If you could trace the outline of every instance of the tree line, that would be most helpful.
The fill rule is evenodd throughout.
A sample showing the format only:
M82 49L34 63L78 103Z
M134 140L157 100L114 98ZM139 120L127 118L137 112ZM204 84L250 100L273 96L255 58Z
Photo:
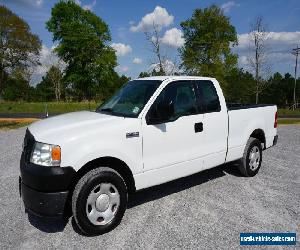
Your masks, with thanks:
M67 101L102 100L111 95L117 89L130 79L125 76L119 76L114 69L117 65L116 53L109 45L111 38L108 26L102 19L89 10L85 10L78 5L73 1L59 1L52 9L51 18L46 23L46 27L53 35L53 40L57 45L54 52L63 63L64 67L60 67L59 63L53 64L42 78L41 82L34 86L29 85L32 67L40 64L39 57L41 49L41 41L36 35L32 34L29 25L21 18L4 6L0 6L0 95L4 100L45 101Z
M30 78L32 74L32 68L40 64L39 59L41 48L41 42L37 35L32 33L28 24L5 6L0 6L0 98L13 101L64 101L103 100L109 97L119 88L130 79L124 75L120 76L115 70L117 63L116 53L110 45L111 38L108 25L98 16L89 10L85 10L71 0L57 2L52 9L50 18L46 23L46 28L52 33L53 41L56 46L54 50L60 61L50 66L40 82L35 86L30 86ZM230 20L218 6L213 5L209 7L195 10L190 18L180 23L185 43L179 50L180 59L181 63L172 74L179 75L193 75L216 77L222 85L227 101L232 102L251 103L255 102L266 103L274 103L282 107L289 107L293 102L294 78L289 74L282 75L278 72L269 77L264 76L263 71L266 65L264 46L266 32L261 17L251 26L251 33L253 40L253 57L249 56L249 63L254 69L250 72L238 67L238 56L232 52L232 48L238 44L236 29L230 22ZM160 43L159 29L153 22L153 29L145 31L146 39L152 48L157 66L146 72L141 72L139 77L170 74L165 67L166 58L163 54L163 47ZM300 95L300 88L296 88L296 96Z

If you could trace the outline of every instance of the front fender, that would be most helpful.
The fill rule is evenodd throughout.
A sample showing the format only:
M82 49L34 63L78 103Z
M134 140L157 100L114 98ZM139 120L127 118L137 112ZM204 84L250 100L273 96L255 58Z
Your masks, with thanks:
M82 143L81 146L76 147L68 146L62 146L62 159L61 166L64 167L71 166L77 171L83 166L89 162L98 158L105 157L113 157L118 159L126 163L131 170L133 174L141 173L143 169L142 160L142 149L141 145L140 138L131 138L133 139L123 141L118 143L111 141L105 140L105 143L99 143L99 141L90 142Z
M78 155L80 157L74 157L73 159L67 160L66 160L62 166L71 166L77 171L89 162L99 158L106 157L111 157L116 158L122 161L129 167L133 174L137 174L142 172L143 168L142 162L138 160L138 159L125 154L123 152L117 151L114 149L101 149L103 150L98 150L90 151L83 155L81 151L81 153L74 153L74 155Z

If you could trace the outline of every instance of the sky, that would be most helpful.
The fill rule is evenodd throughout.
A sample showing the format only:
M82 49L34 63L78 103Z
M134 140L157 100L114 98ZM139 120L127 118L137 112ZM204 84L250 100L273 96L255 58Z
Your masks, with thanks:
M266 59L268 63L269 73L279 72L284 73L288 72L294 74L295 57L291 54L292 49L300 44L300 0L213 0L176 0L127 0L74 0L82 7L92 11L103 19L109 26L112 38L111 45L116 51L118 60L117 72L135 78L143 71L150 71L155 61L149 42L146 40L144 32L155 22L158 26L164 53L167 59L166 66L171 73L180 63L178 48L184 44L180 23L191 17L193 12L197 8L204 8L214 4L219 5L235 27L238 35L239 45L232 48L233 52L239 55L239 66L250 71L248 58L252 55L250 47L251 41L249 33L251 24L258 16L262 16L268 32L266 44ZM42 41L41 61L42 65L33 69L32 83L36 84L51 65L57 62L57 58L50 52L53 48L52 35L45 27L45 22L51 17L51 9L57 1L53 0L0 0L0 4L3 4L25 20L30 25L32 32L38 35Z

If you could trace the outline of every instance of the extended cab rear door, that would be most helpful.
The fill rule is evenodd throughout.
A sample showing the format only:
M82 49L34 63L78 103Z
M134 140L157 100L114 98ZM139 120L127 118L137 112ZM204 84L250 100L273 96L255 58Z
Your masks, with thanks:
M224 163L226 155L227 149L228 123L228 116L222 91L218 83L214 82L210 80L196 80L196 86L197 86L196 90L198 101L199 109L204 115L203 121L204 143L206 147L202 148L204 157L204 162L203 169L210 168Z

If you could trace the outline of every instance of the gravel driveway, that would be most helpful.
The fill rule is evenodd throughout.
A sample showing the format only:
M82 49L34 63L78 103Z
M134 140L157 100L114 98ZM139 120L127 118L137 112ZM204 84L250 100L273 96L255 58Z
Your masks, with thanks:
M0 232L0 249L51 249L55 248L64 249L134 249L138 248L145 249L155 248L160 249L180 248L199 249L239 248L239 232L298 232L299 239L300 211L300 126L280 126L279 131L279 140L278 145L264 152L262 168L257 176L250 178L241 177L233 164L222 166L188 177L139 192L130 198L129 205L122 222L113 232L97 237L84 237L74 231L74 224L71 219L66 224L58 220L42 221L25 213L24 208L18 193L19 160L25 128L6 132L0 132Z

